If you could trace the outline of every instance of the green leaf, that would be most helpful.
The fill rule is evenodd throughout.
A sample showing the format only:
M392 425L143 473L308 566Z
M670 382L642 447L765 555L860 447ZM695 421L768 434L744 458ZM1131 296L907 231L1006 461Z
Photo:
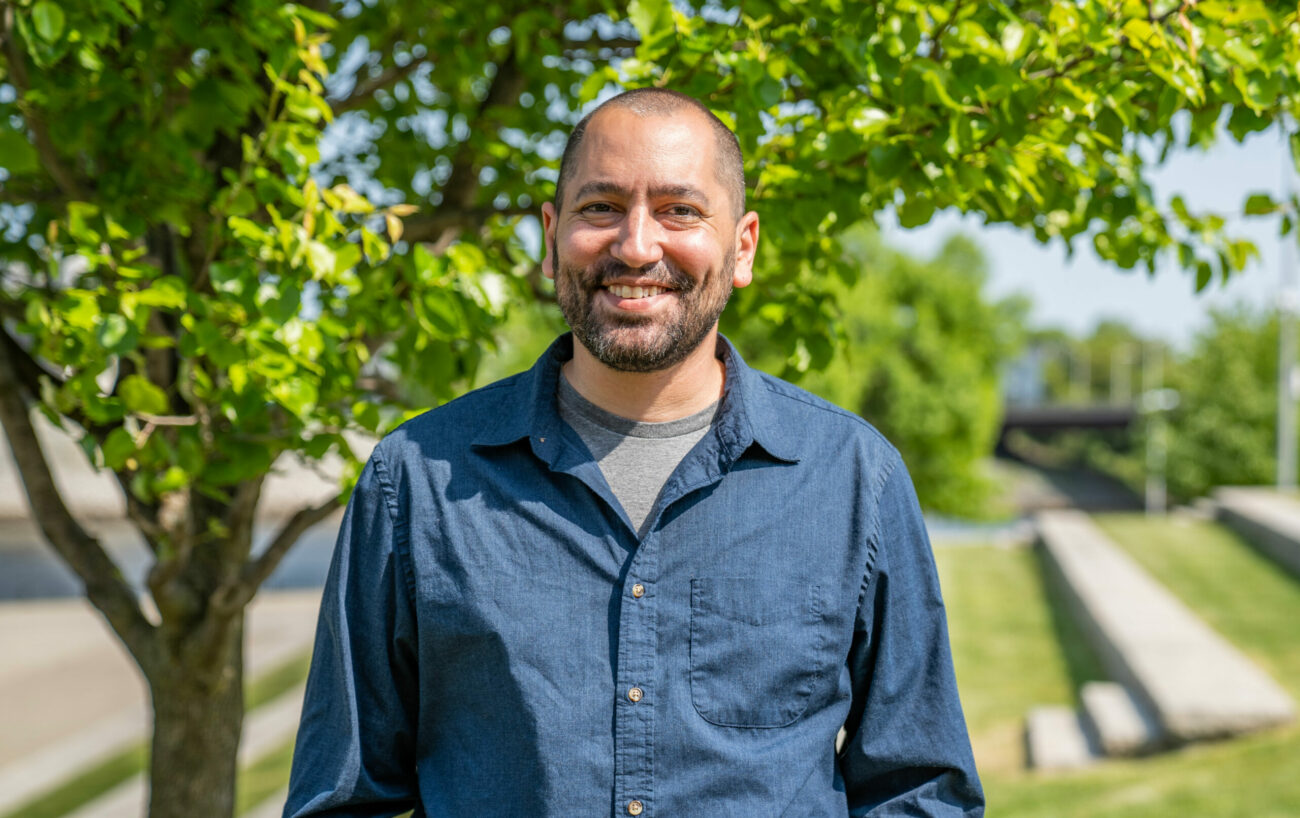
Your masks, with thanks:
M1265 193L1257 193L1249 196L1246 201L1244 211L1246 215L1267 215L1275 212L1279 209L1279 205L1273 201L1270 195Z
M865 107L857 112L852 121L853 130L864 138L873 136L889 127L892 121L891 117L886 111L872 107Z
M359 401L354 403L352 409L353 415L357 423L367 430L372 432L376 431L380 422L380 415L378 406L372 402L366 401Z
M632 0L628 7L628 16L641 36L641 43L636 52L641 60L655 59L663 52L676 33L671 0Z
M53 42L61 38L65 25L65 15L62 9L55 3L48 0L41 0L32 7L32 18L35 29L38 35L48 42Z
M1209 262L1203 260L1198 262L1196 269L1196 291L1201 292L1208 286L1212 279L1213 271Z
M104 317L103 321L96 327L96 339L101 348L106 352L119 355L134 349L138 341L138 332L135 326L122 315L111 314Z
M307 255L308 265L313 274L313 278L318 280L335 275L337 262L335 253L324 243L317 241L309 241L307 245Z
M164 391L141 375L129 375L118 384L117 392L129 411L139 414L164 415L169 411L169 403Z
M136 299L137 303L154 307L177 309L185 308L187 290L183 281L175 276L163 276L153 281L149 288L138 292Z
M935 210L934 204L930 199L916 195L912 195L898 208L897 213L900 225L905 228L911 228L920 226L929 222Z
M105 467L114 470L120 470L129 458L135 455L137 449L133 438L123 427L118 427L110 431L101 447Z
M8 129L0 129L0 166L13 174L26 174L39 170L40 164L36 151L24 134Z

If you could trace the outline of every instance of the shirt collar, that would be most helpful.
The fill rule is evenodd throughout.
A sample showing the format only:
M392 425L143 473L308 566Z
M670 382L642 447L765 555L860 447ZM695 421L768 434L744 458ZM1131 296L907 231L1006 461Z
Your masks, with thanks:
M561 420L558 412L557 391L561 368L573 355L573 336L567 332L555 340L533 366L505 385L512 393L505 403L515 408L495 426L486 428L473 440L473 445L489 447L504 446L528 438L538 456L548 461L554 460L555 447L560 445ZM780 419L771 405L772 395L761 374L747 366L733 345L725 337L718 335L718 355L726 369L726 382L717 421L717 430L729 460L735 462L753 443L778 460L793 463L799 460L782 432Z

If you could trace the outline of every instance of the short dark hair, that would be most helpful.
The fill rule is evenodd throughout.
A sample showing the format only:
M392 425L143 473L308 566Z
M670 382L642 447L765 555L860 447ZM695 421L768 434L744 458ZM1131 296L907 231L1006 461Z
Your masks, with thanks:
M648 87L629 90L606 101L582 118L570 134L562 156L554 201L557 210L561 209L565 184L576 171L576 158L590 120L608 106L629 110L640 116L663 116L690 109L702 114L713 130L717 155L715 170L718 179L727 190L737 218L745 212L745 185L743 155L737 138L733 131L704 105L690 96L670 89Z

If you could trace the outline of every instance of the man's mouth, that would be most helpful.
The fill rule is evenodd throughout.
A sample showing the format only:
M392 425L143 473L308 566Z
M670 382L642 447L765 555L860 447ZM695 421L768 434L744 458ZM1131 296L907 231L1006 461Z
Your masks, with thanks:
M650 297L658 295L668 291L668 288L657 286L632 286L617 284L611 284L606 287L610 293L618 297L626 299L637 299Z

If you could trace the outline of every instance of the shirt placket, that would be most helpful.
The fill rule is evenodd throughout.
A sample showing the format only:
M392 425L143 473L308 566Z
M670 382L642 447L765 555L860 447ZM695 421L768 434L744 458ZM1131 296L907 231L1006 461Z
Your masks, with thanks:
M623 584L619 622L615 716L615 761L614 816L648 816L653 814L653 767L654 719L658 693L655 684L657 639L656 622L657 537L651 532L636 548Z

